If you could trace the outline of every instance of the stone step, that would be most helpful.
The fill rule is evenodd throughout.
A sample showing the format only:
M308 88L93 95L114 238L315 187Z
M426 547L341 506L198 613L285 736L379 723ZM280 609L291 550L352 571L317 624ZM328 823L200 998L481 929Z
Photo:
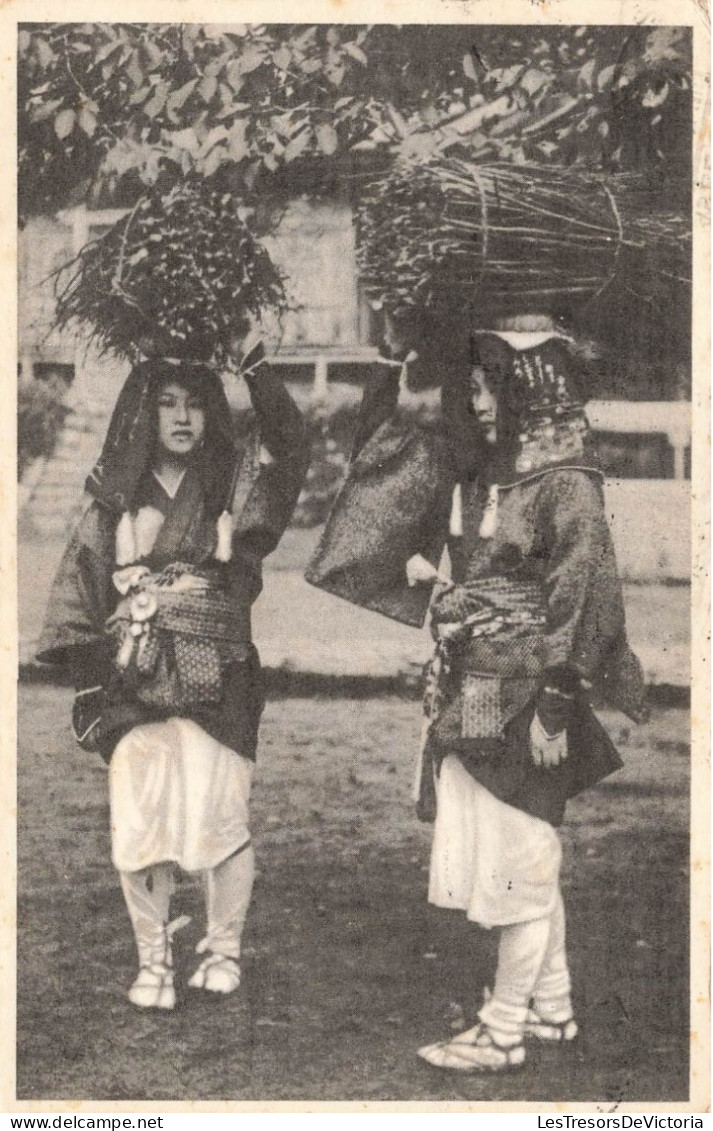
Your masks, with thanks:
M75 519L69 519L61 525L49 519L33 518L23 523L24 536L30 539L67 543L76 523Z
M52 456L45 468L46 478L56 475L63 479L72 474L79 475L84 472L85 475L92 470L95 462L94 459L87 459L87 455L75 450L74 457L65 459L56 459Z
M35 512L24 514L23 519L34 527L43 532L55 532L61 536L67 536L77 517L82 512L69 509L61 513L57 511Z
M89 460L97 457L102 446L93 435L87 434L86 440L78 440L73 437L65 439L59 442L54 451L51 458L60 462L65 462L79 457Z
M67 541L76 523L75 519L67 520L60 523L42 519L33 519L23 519L21 530L23 536L31 539L58 540Z
M42 479L31 497L36 498L47 487L54 492L65 491L81 490L91 466L74 468L71 472L69 468L63 472L58 472Z
M65 419L63 430L59 439L64 435L76 435L81 437L85 437L91 435L99 435L106 419L104 416L97 418L88 417L83 414L73 413Z
M74 459L52 460L47 469L46 481L66 482L73 477L86 476L92 469L96 461L94 458L87 459L86 455L75 453Z
M63 472L73 466L92 466L96 457L94 452L89 453L85 451L80 451L75 448L72 450L69 449L64 452L54 453L47 463L47 468L48 472L55 468Z
M67 417L64 428L64 432L72 432L82 435L95 435L102 427L104 423L108 420L107 415L103 412L95 415L91 415L84 412L75 410L71 415Z
M80 495L83 488L84 478L76 475L72 480L64 481L42 481L34 490L29 501L34 505L39 504L42 500L53 499L69 500Z
M51 512L57 508L72 509L81 498L83 485L83 481L81 480L71 485L57 486L45 484L37 488L28 501L28 507L38 513Z
M65 514L79 507L83 496L81 488L60 493L54 493L50 492L39 494L31 500L28 510L39 515Z
M89 473L93 465L91 461L78 460L72 461L63 461L59 462L51 461L47 466L45 473L42 478L41 484L49 484L64 485L80 480Z
M85 428L73 428L69 430L65 429L60 435L57 442L57 447L63 447L69 442L85 447L92 446L100 447L103 439L106 434L106 427L101 423L96 424Z
M26 509L28 515L42 519L48 518L52 519L58 515L65 515L75 510L76 500L81 497L81 492L75 492L62 496L44 496L32 501Z
M80 513L84 483L100 452L113 404L95 403L89 404L81 401L70 405L71 411L66 420L51 457L44 462L35 479L27 483L27 489L22 497L23 504L20 519L22 528L45 538L66 539Z
M100 454L101 448L101 444L96 441L88 443L75 443L63 445L57 448L53 454L53 458L56 458L60 462L66 462L69 460L80 460L89 463L94 463Z

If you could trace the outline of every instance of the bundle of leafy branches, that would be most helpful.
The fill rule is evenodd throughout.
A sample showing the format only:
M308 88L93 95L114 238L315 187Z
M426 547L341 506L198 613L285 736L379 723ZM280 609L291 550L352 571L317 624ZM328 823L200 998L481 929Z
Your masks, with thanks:
M204 181L187 181L163 193L156 191L141 197L131 211L99 239L87 245L58 275L57 326L82 325L101 352L111 352L134 360L146 354L205 360L227 370L235 364L235 342L244 336L251 322L267 309L281 309L285 302L281 276L263 246L254 238L240 214L240 200L235 195L217 190Z
M370 185L363 195L357 215L359 265L365 290L374 304L398 315L416 307L466 307L473 303L500 311L531 309L570 309L601 294L617 278L630 277L638 287L646 286L651 296L672 285L689 285L690 228L684 218L670 212L651 213L651 200L635 177L608 178L577 168L503 164L484 165L458 159L446 159L417 167L403 163Z

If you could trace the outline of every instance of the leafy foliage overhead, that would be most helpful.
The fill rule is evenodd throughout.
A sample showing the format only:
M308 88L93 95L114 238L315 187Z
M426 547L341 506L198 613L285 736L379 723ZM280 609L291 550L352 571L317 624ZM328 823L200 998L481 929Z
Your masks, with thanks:
M660 27L547 27L150 24L55 24L26 24L19 32L20 213L46 212L96 194L130 203L149 185L166 186L187 176L213 177L246 195L265 185L265 176L307 161L369 161L369 154L408 157L419 163L437 154L456 152L476 160L584 165L613 171L644 170L688 182L690 169L691 46L689 29Z

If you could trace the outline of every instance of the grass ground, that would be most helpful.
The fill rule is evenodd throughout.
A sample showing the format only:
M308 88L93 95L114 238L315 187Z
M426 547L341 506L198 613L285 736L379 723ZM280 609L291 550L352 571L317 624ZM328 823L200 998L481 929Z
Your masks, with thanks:
M243 985L236 996L215 1001L181 991L177 1010L169 1016L137 1013L123 996L134 972L133 942L110 860L105 767L75 748L68 731L69 690L41 684L20 687L18 1023L17 1098L93 1100L531 1101L670 1102L686 1098L688 1073L688 713L659 709L646 727L630 728L620 716L602 715L626 760L625 769L571 804L566 827L564 884L569 926L568 946L583 1037L575 1051L538 1050L516 1077L482 1079L442 1076L415 1058L416 1047L447 1033L458 1016L470 1020L492 975L495 939L454 913L437 912L425 900L430 829L417 823L409 800L411 766L420 723L417 704L396 699L280 699L267 703L252 810L259 871L245 941ZM196 960L192 950L203 931L196 879L186 877L176 896L176 910L194 918L176 940L177 982L181 987Z

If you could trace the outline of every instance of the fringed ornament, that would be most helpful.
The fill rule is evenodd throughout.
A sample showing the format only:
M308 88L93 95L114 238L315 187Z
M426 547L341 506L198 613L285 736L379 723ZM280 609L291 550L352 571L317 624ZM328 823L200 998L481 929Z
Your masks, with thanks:
M136 561L137 553L135 534L133 521L130 511L125 511L118 524L116 532L116 563L120 566L126 566Z
M232 535L233 531L232 516L229 511L224 510L218 518L216 523L217 537L217 543L214 556L217 561L225 563L230 562L232 558Z
M125 636L120 649L115 659L116 667L120 670L126 670L130 664L134 650L135 641L133 636L129 632Z
M453 491L449 528L449 532L452 537L462 537L463 533L462 498L462 491L461 484L457 483Z
M148 556L153 548L164 521L164 516L159 509L151 506L144 506L138 511L133 525L136 557L139 561Z
M484 539L492 538L495 534L497 522L498 496L498 484L492 484L488 490L488 495L478 532L479 536Z
M261 467L268 467L275 463L275 460L268 448L264 444L260 444L259 451L259 463Z

